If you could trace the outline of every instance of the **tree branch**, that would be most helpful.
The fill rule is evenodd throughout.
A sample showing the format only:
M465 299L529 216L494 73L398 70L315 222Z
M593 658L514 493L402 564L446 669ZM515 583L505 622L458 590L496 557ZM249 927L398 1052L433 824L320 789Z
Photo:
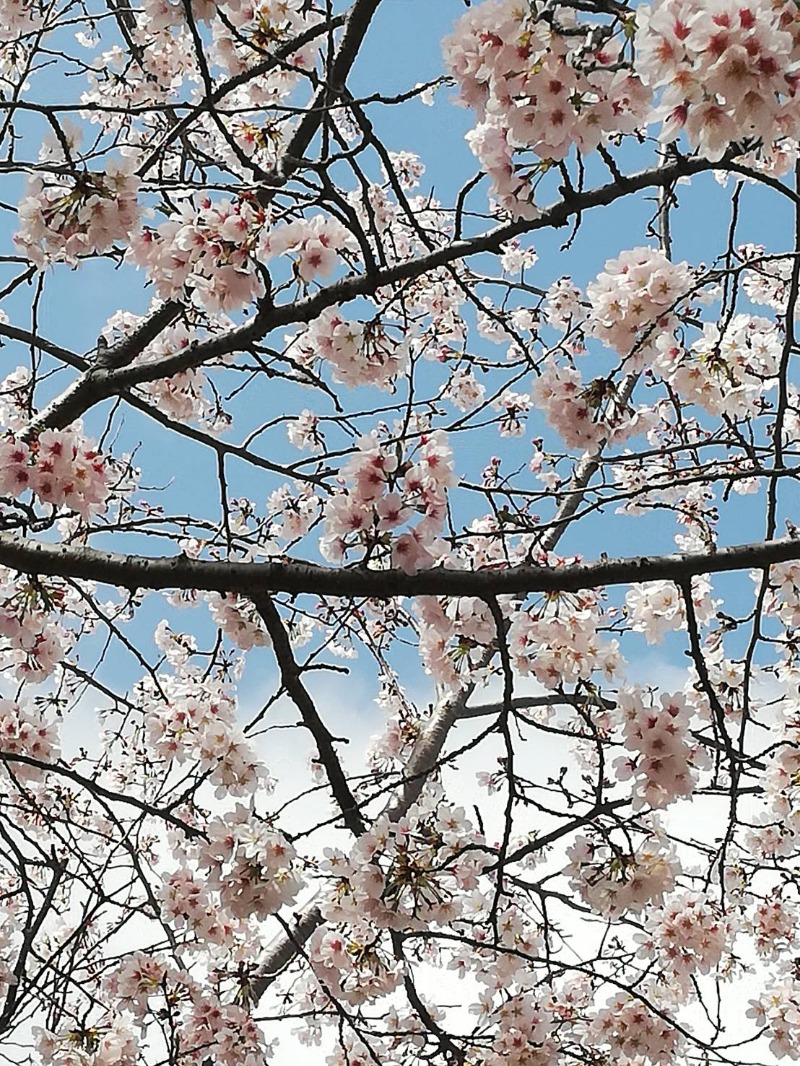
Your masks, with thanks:
M319 716L314 702L302 681L300 668L294 658L287 632L277 609L269 596L255 596L253 601L268 631L281 675L281 683L300 713L303 723L315 740L320 761L325 770L334 797L341 811L345 825L357 837L363 834L367 828L333 745L333 737Z
M508 568L470 571L436 568L411 574L399 569L336 568L305 561L256 562L195 560L182 555L171 557L149 557L110 552L83 546L43 543L0 533L0 564L30 575L56 576L101 582L130 590L180 588L224 592L235 591L247 596L263 592L385 599L400 596L458 596L525 595L541 592L573 592L585 589L661 580L679 583L698 575L767 567L773 564L800 559L800 539L790 537L727 547L711 552L617 558L566 566L522 565Z

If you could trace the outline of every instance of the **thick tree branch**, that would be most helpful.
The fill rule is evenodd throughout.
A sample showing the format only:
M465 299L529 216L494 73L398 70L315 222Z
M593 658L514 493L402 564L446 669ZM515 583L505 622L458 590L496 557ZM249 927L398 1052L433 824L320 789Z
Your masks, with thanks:
M437 568L410 574L398 569L334 568L303 561L255 562L193 560L185 556L149 557L109 552L83 546L41 543L0 533L0 564L30 575L66 577L100 582L131 590L180 588L222 592L235 591L250 596L260 592L325 595L353 598L389 598L399 596L460 596L525 595L541 592L572 592L584 589L661 580L679 583L698 575L767 567L773 564L800 559L800 540L791 537L726 547L710 553L675 554L608 559L562 567L529 565L472 571Z

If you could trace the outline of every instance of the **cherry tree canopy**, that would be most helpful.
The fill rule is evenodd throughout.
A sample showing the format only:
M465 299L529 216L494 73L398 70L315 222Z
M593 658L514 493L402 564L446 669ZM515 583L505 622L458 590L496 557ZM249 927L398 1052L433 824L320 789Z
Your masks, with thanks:
M800 546L797 528L800 443L800 8L794 0L482 0L0 0L0 143L2 147L0 474L0 1061L68 1066L254 1066L288 1057L329 1066L571 1066L763 1063L800 1057Z

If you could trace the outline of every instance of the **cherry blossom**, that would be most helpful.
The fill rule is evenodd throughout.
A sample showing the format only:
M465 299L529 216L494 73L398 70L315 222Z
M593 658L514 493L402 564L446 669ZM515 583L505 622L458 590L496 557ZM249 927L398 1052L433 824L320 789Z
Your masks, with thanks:
M677 1031L639 1000L624 994L614 997L593 1017L587 1028L588 1038L610 1049L625 1066L643 1061L659 1066L670 1062L680 1049L681 1041Z
M523 149L531 149L542 163L542 169L564 158L574 145L584 152L593 151L608 133L630 133L646 120L650 94L636 75L626 69L611 71L621 47L609 41L599 50L572 45L574 40L546 21L535 19L511 0L493 0L464 15L444 45L447 67L459 86L461 102L477 111L479 125L467 136L471 148L492 180L496 199L514 215L530 218L536 215L532 202L535 187L534 176L540 168L534 164L528 171L514 163L514 152Z
M315 320L306 332L297 338L296 343L299 358L302 363L309 364L320 358L332 366L334 380L352 387L367 385L389 387L395 378L407 368L409 356L409 343L398 338L378 320L365 323L349 321L341 317L336 308L330 308Z
M651 838L643 840L635 851L628 852L618 847L612 848L600 839L586 836L578 838L568 853L570 861L568 869L574 886L584 900L601 914L613 916L629 911L635 913L644 909L649 903L660 901L674 886L678 868L677 856L656 832Z
M37 1050L42 1059L56 1066L133 1066L139 1053L139 1044L134 1031L126 1019L119 1017L110 1017L102 1024L85 1033L78 1029L57 1033L40 1031Z
M95 450L93 442L81 434L80 427L70 430L45 430L31 444L10 434L0 439L0 491L16 497L30 490L43 503L76 511L84 520L104 510L110 488L108 481L109 473L105 458Z
M59 745L57 727L46 716L18 703L3 698L0 702L0 752L6 756L5 764L7 772L11 771L15 779L22 781L41 779L42 769L35 764L46 764L57 757ZM33 764L25 764L24 759L33 760ZM23 757L18 761L12 758L17 755Z
M676 323L674 312L681 299L687 296L692 286L693 276L688 263L672 263L661 251L648 248L635 248L606 263L604 269L587 288L587 296L591 309L591 334L624 356L630 355L632 366L641 367L656 338L673 328Z
M213 312L237 310L265 292L263 279L256 266L256 252L266 220L265 212L249 198L213 200L207 196L198 202L185 200L171 219L154 228L145 227L133 238L128 255L134 264L146 269L155 282L156 291L161 299L190 298L206 309Z
M442 527L446 506L446 490L455 482L452 455L445 433L439 432L422 436L413 455L400 465L394 450L381 443L376 433L361 438L358 452L344 470L349 483L347 493L333 496L325 506L325 532L320 548L327 558L341 558L358 543L371 548L391 544L392 562L408 572L431 566L436 562L438 548L436 537ZM413 529L393 537L391 532L406 524L416 512L423 516Z
M769 1050L776 1056L795 1060L800 1057L800 1048L797 1043L795 1026L798 1009L800 1002L797 982L792 976L788 975L773 985L758 998L753 1000L747 1013L751 1017L761 1026L765 1026L770 1037Z
M238 647L244 650L270 645L269 637L250 600L235 595L211 593L206 597L212 618L221 631Z
M685 985L688 977L694 973L705 973L721 964L723 953L731 949L734 927L730 918L723 915L715 902L696 892L684 892L673 896L648 919L642 939L640 951L645 957L663 959L668 970L669 978Z
M691 741L689 727L692 713L683 695L664 693L659 696L660 706L656 707L640 690L626 690L620 693L618 711L624 725L626 750L635 754L623 756L615 764L619 778L635 777L634 807L648 806L658 810L676 799L691 795L697 779L697 770L707 765L705 753L701 746Z
M160 676L156 692L151 685L144 688L145 710L145 725L148 743L153 753L170 764L197 760L219 789L221 795L241 796L271 785L270 778L237 723L234 694L221 684L206 680L187 670L179 677Z
M18 207L20 227L14 241L29 260L42 266L48 263L63 262L75 265L81 257L109 251L116 242L126 243L137 224L140 212L138 198L139 180L131 171L129 161L108 162L103 173L81 172L70 180L48 180L38 177L29 178L24 197Z
M516 669L523 675L531 673L545 686L554 688L564 681L588 680L596 670L611 678L618 673L622 663L618 642L605 640L596 633L602 610L597 598L591 595L583 597L546 598L539 608L520 613L513 621L509 631L509 648L514 658Z
M677 4L674 0L661 0L636 12L636 70L644 82L659 92L654 118L663 119L662 138L671 141L684 128L690 143L714 161L722 158L730 143L755 135L761 137L767 150L782 136L791 136L797 125L794 100L796 86L791 70L797 54L797 37L788 5L756 2L741 7L732 3L720 3L710 11L691 1Z
M199 866L207 871L206 886L218 891L222 902L235 917L242 918L252 914L260 918L273 913L284 904L293 902L300 885L295 865L296 851L280 833L250 821L246 808L239 804L231 816L211 820L207 832L208 842L200 847Z
M270 1050L260 1028L245 1009L235 1004L222 1004L217 998L198 995L191 1013L186 1020L184 1030L185 1052L190 1062L202 1062L210 1053L224 1066L233 1066L240 1063L244 1066L262 1066L271 1057Z

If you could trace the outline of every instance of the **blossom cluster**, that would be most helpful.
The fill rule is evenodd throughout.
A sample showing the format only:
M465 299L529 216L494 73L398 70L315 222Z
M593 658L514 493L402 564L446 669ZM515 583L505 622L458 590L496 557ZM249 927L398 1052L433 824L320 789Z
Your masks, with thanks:
M487 647L492 646L497 637L497 623L484 598L473 596L454 597L417 597L416 604L419 652L425 669L443 689L454 691L470 680L476 680L486 673L485 656ZM562 566L565 561L551 553L535 551L530 535L502 540L498 535L504 527L495 516L487 516L471 521L467 529L468 536L448 558L449 565L465 569L499 569L534 558L542 565ZM512 597L500 595L496 599L502 614L514 623L515 615ZM520 629L525 631L527 613L523 611L518 620ZM543 665L548 651L542 646L540 660ZM529 662L521 667L529 672L532 666Z
M295 849L281 833L256 820L240 805L235 810L210 820L201 844L195 847L191 862L184 853L179 867L166 874L158 894L163 915L178 930L185 930L187 935L186 947L196 950L203 946L215 945L229 953L241 942L246 942L248 926L255 920L267 918L294 900L300 886Z
M463 680L472 673L483 651L496 638L496 624L487 604L479 597L457 597L443 599L422 597L417 600L416 609L419 616L419 652L425 668L439 684L452 689L459 688Z
M516 670L523 676L531 674L540 682L550 689L579 680L588 680L596 672L601 672L609 679L618 675L623 662L618 641L603 639L597 631L603 617L602 607L598 596L590 590L579 594L566 594L545 598L540 605L514 614L508 635L508 645Z
M748 836L748 846L759 856L792 856L797 854L800 835L800 707L795 698L785 698L781 705L781 713L775 725L775 741L766 761L766 770L763 776L763 796L761 808L753 819L752 828Z
M635 997L626 993L619 993L598 1011L587 1026L587 1038L591 1045L610 1048L614 1061L626 1066L636 1066L644 1061L655 1066L667 1066L675 1061L682 1042L679 1032L664 1018L652 1010L642 995Z
M668 979L683 985L689 977L697 973L706 973L719 966L724 954L730 948L735 929L733 920L722 912L719 904L701 892L683 891L674 894L660 907L650 912L643 933L638 935L641 955L663 966Z
M603 269L587 289L588 311L582 304L579 291L566 277L546 293L545 314L549 323L560 328L573 330L573 337L564 339L563 347L571 356L584 354L583 335L596 338L622 355L627 372L643 370L647 361L657 365L678 324L677 307L691 287L693 275L687 263L672 263L661 251L646 247L623 252L617 259L607 261ZM569 448L594 448L602 440L619 443L633 434L650 430L652 417L647 408L633 408L610 374L586 381L572 358L565 362L556 348L545 360L531 391L532 400Z
M297 417L287 422L287 436L290 443L299 450L317 451L321 450L323 443L318 416L308 409L303 409Z
M293 901L301 885L294 847L280 832L257 820L240 804L233 812L210 820L206 828L205 840L199 848L198 861L199 869L207 871L205 881L209 889L218 892L224 908L236 918L264 918L279 911L282 906Z
M188 974L178 971L175 966L164 957L155 952L133 951L123 957L104 979L104 986L115 998L121 1009L132 1014L138 1019L142 1019L151 1007L151 1000L159 1000L173 992L181 985L189 982Z
M0 26L0 42L10 42L37 29L42 23L42 17L38 5L32 0L6 0L3 5L3 20Z
M660 643L667 633L686 628L685 604L678 588L674 583L666 581L655 581L632 585L626 596L625 603L632 631L643 633L648 644ZM692 598L695 618L700 627L708 622L715 616L715 603L711 596L711 585L707 577L700 577L692 580Z
M370 385L385 389L390 387L394 381L409 366L410 342L408 338L391 330L379 317L365 323L344 318L339 308L331 307L324 310L295 341L293 346L301 363L308 366L320 360L330 366L334 381L353 387Z
M618 382L614 380L614 375L601 375L587 382L575 367L560 367L551 358L534 386L533 393L547 420L568 447L589 451L595 451L608 445L619 445L632 437L642 434L650 435L654 427L653 409L646 405L633 406L627 397L632 380L630 375ZM531 469L547 484L553 480L552 472L532 465Z
M343 252L353 248L353 239L341 222L323 215L316 215L272 227L270 216L251 194L244 193L235 199L213 200L208 196L183 200L175 212L156 228L146 226L132 237L127 257L137 266L146 269L160 299L189 299L211 313L235 311L264 296L266 291L264 267L273 257L292 254L294 277L304 284L331 273Z
M235 933L239 932L239 923L228 913L222 910L203 877L199 877L187 868L181 867L167 875L158 893L162 913L176 931L188 933L191 938L186 946L201 944L208 945L231 946Z
M19 956L20 947L23 940L24 921L21 921L14 901L6 900L0 913L0 989L5 996L8 988L16 984L18 979L15 973L15 963Z
M769 307L780 313L785 313L789 296L792 271L792 259L787 257L768 255L764 245L746 244L737 247L737 256L745 263L750 264L749 268L743 271L742 286L751 303ZM800 309L795 308L795 317L800 313Z
M526 992L508 997L488 1015L487 1022L493 1028L493 1038L490 1050L483 1056L482 1061L486 1066L500 1066L504 1063L509 1063L513 1066L556 1066L561 1056L556 1036L557 1022L548 1002Z
M457 367L451 374L445 390L445 395L459 411L467 411L479 406L485 395L485 387L475 376L471 369L467 367Z
M575 284L571 278L564 276L549 286L545 294L543 309L545 321L553 328L567 330L577 327L586 319L587 309L580 289Z
M790 950L796 945L800 924L796 906L784 898L773 896L756 903L751 919L751 923L756 949L762 957L775 958L782 952Z
M794 136L800 124L795 66L800 58L800 38L794 5L787 2L721 0L710 7L697 0L656 0L652 5L636 9L635 68L643 82L659 93L652 121L662 121L661 140L672 141L684 130L691 146L713 161L721 159L730 144L749 138L762 139L767 149L782 138Z
M568 851L569 864L567 870L573 887L585 902L602 915L611 919L627 912L637 913L672 890L679 871L677 856L657 833L647 838L633 851L614 846L595 833L591 836L579 835Z
M677 799L691 795L696 783L698 769L706 765L706 753L700 744L692 742L689 729L693 711L682 694L659 693L659 706L654 706L653 695L638 688L626 688L619 693L618 714L623 724L626 753L614 762L618 779L634 778L633 810L648 806L655 809L663 808Z
M469 905L461 919L455 921L455 927L467 933L469 940L455 950L447 965L462 978L469 973L483 987L481 992L480 1016L495 1023L512 1021L511 1016L500 1020L497 999L499 993L500 1007L507 1001L506 993L529 987L531 974L524 956L538 956L544 946L541 929L520 904L510 899L498 906L496 924L490 918L494 891L488 887L483 890L474 890L470 895ZM538 1001L532 999L528 1004L538 1010Z
M248 1011L237 1004L222 1002L219 996L194 981L188 974L157 953L134 951L124 957L105 979L104 985L115 997L127 1016L132 1015L139 1025L145 1022L147 1014L169 1010L171 1022L179 1036L183 1057L190 1063L203 1063L211 1056L224 1066L262 1066L271 1057L269 1044ZM95 1058L88 1060L82 1058L69 1062L58 1059L59 1066L127 1066L128 1060L120 1053L118 1058L112 1057L113 1034L117 1034L118 1047L123 1032L119 1024L108 1026L107 1043L99 1045ZM40 1050L44 1057L49 1048L43 1044ZM100 1051L105 1045L109 1049L107 1054Z
M0 647L0 668L14 673L20 680L36 683L50 676L62 661L71 642L70 635L56 617L54 611L64 607L65 601L64 591L54 583L45 587L38 583L30 583L14 571L0 568L0 637L3 643Z
M161 299L181 299L191 297L207 310L213 312L238 310L265 293L263 277L257 266L257 252L267 215L251 197L215 201L206 196L182 201L175 212L155 229L146 226L131 239L128 257L135 265L146 269Z
M191 367L152 381L140 383L137 387L160 411L179 422L202 421L212 432L226 428L228 421L217 402L211 402L208 396L208 382L203 369ZM136 365L157 364L163 360L187 350L192 342L198 339L199 324L191 309L187 309L184 318L165 327L154 340L147 345L136 360ZM120 310L110 317L101 333L110 347L131 336L147 317ZM206 316L206 322L217 333L233 329L233 322L224 315ZM151 306L151 314L157 309Z
M444 41L446 67L458 85L461 103L476 110L479 123L466 139L493 183L494 196L505 209L520 217L534 217L532 203L538 166L525 170L514 163L515 151L530 150L545 166L564 159L574 145L582 152L592 151L609 135L628 133L645 124L651 95L637 76L620 64L621 46L609 39L599 48L586 45L587 36L560 33L558 21L541 19L514 0L490 0L461 17L452 36ZM569 8L555 8L565 25L571 22Z
M672 263L662 250L645 247L639 247L621 253L618 258L606 261L604 268L586 289L589 303L588 332L627 359L629 368L642 369L646 354L653 351L655 340L672 331L677 324L676 307L690 292L695 276L687 262Z
M307 218L298 219L275 227L266 232L262 250L264 260L287 254L293 255L293 271L296 278L306 284L318 277L328 277L339 262L343 253L354 252L357 246L351 232L336 218L318 214Z
M31 382L31 373L28 367L18 366L0 381L0 423L8 432L19 433L28 424L30 416ZM5 323L5 316L0 314L0 323Z
M270 1048L262 1031L249 1012L243 1007L234 1003L223 1003L216 995L196 994L191 1011L184 1020L181 1029L181 1050L188 1062L200 1064L210 1060L222 1066L264 1066L271 1057Z
M140 1050L139 1041L129 1019L119 1015L112 1015L94 1026L85 1029L77 1026L56 1032L39 1029L36 1045L40 1060L50 1066L136 1066Z
M404 764L414 743L419 735L422 719L414 706L404 693L397 676L388 668L382 672L379 693L374 701L385 716L381 731L371 736L365 759L374 771L381 771Z
M479 875L487 863L482 835L473 827L464 810L436 800L432 791L401 819L392 822L387 816L380 817L358 841L348 856L338 851L330 851L322 870L332 885L322 910L329 922L367 920L377 927L399 930L425 928L431 924L444 924L459 916L468 893L477 886Z
M38 781L42 776L42 768L13 759L18 755L45 764L54 762L59 756L59 740L57 726L41 712L33 709L25 704L6 699L0 699L0 753L8 758L3 760L16 781Z
M771 985L756 999L750 1001L750 1007L747 1012L747 1016L753 1018L759 1026L766 1028L770 1039L769 1046L772 1053L779 1059L787 1058L795 1061L800 1059L800 1041L798 1037L798 1023L800 1019L800 984L794 974L788 973Z
M207 593L206 598L213 621L225 635L241 650L248 650L254 647L270 646L269 636L253 602L237 593Z
M269 785L269 776L236 721L236 703L233 693L213 677L203 677L186 669L177 676L160 675L158 689L148 684L143 691L144 716L148 743L158 758L180 765L192 759L218 788L221 794L236 796L244 795Z
M785 2L722 0L711 9L697 0L661 0L636 9L633 63L626 59L624 33L617 37L602 25L579 24L572 9L556 5L549 19L511 0L487 0L459 20L454 33L444 43L446 66L458 85L460 101L475 111L479 122L466 138L492 182L495 198L504 209L519 217L535 217L534 196L540 174L575 148L586 154L607 141L661 122L661 138L668 143L685 131L689 144L711 160L721 159L731 144L755 138L763 141L766 157L785 165L784 143L800 129L794 68L800 55L800 38L792 4ZM527 167L515 159L517 152L531 151L537 161Z
M41 502L57 507L65 507L75 512L85 520L104 510L110 492L109 467L106 459L95 448L93 442L83 435L78 425L64 430L44 430L30 442L12 434L0 437L0 492L17 498L30 489Z
M223 8L225 18L212 21L213 43L212 54L216 62L230 75L236 76L251 68L277 43L288 40L314 25L320 18L319 12L297 0L259 0L255 3L240 3L235 1L219 5ZM286 60L279 72L283 77L276 78L274 73L268 82L263 82L257 87L265 97L264 104L269 100L267 92L279 99L291 89L297 75L292 76L291 67L311 67L311 58L319 47L319 42L314 42L311 51L308 47ZM206 4L213 14L214 5Z
M127 52L120 44L115 44L93 57L87 70L87 89L82 95L82 103L95 105L90 118L108 130L126 129L127 148L137 154L141 148L149 152L153 149L153 135L164 133L146 117L141 125L125 123L125 109L146 107L169 101L184 84L199 80L198 64L190 32L186 26L159 25L156 21L150 21L144 12L137 12L138 18L132 34L141 58L140 64L130 65ZM164 163L165 172L173 177L179 172L174 158L167 153ZM178 9L173 3L164 3L160 8Z
M347 551L358 545L370 548L390 544L392 564L410 572L432 566L437 558L437 541L446 513L446 489L455 484L452 453L445 432L438 431L422 435L412 456L401 462L396 445L383 444L375 432L360 439L357 452L342 470L348 489L331 497L324 507L325 533L321 542L321 552L330 561L340 561ZM395 536L394 532L418 514L422 516L413 529Z
M790 561L784 563L774 564L769 570L769 584L766 597L765 610L768 614L775 616L789 629L794 630L800 628L800 562ZM754 574L756 580L761 581L761 573Z
M187 20L186 8L177 0L146 0L143 6L147 24L151 30L158 31L183 25ZM190 0L189 9L192 18L198 22L205 22L210 20L214 13L214 4L207 0ZM225 9L234 10L239 4L224 4Z
M783 344L775 323L767 319L739 313L721 327L713 323L705 323L701 336L687 349L678 349L670 354L666 377L687 404L695 403L711 414L743 418L757 413L763 408L765 392L775 386Z
M306 481L294 489L286 483L270 494L268 501L268 511L271 519L270 534L272 538L292 541L305 535L321 514L321 502L312 485Z
M138 224L140 212L138 200L139 180L131 171L129 159L118 161L109 160L102 172L82 171L71 177L29 177L23 199L18 206L19 229L14 239L19 248L31 262L39 266L56 262L65 262L74 266L82 257L108 252L117 242L126 243Z
M381 942L381 930L366 919L321 926L309 940L307 951L313 972L327 993L353 1006L357 1006L387 995L397 987L401 980L401 973L393 954Z
M616 405L616 388L607 378L586 384L580 371L572 366L561 366L552 358L546 364L534 384L531 394L535 404L568 447L586 449L593 447L601 440L608 436L610 422L614 421L621 412ZM601 407L609 400L612 410L601 412Z

